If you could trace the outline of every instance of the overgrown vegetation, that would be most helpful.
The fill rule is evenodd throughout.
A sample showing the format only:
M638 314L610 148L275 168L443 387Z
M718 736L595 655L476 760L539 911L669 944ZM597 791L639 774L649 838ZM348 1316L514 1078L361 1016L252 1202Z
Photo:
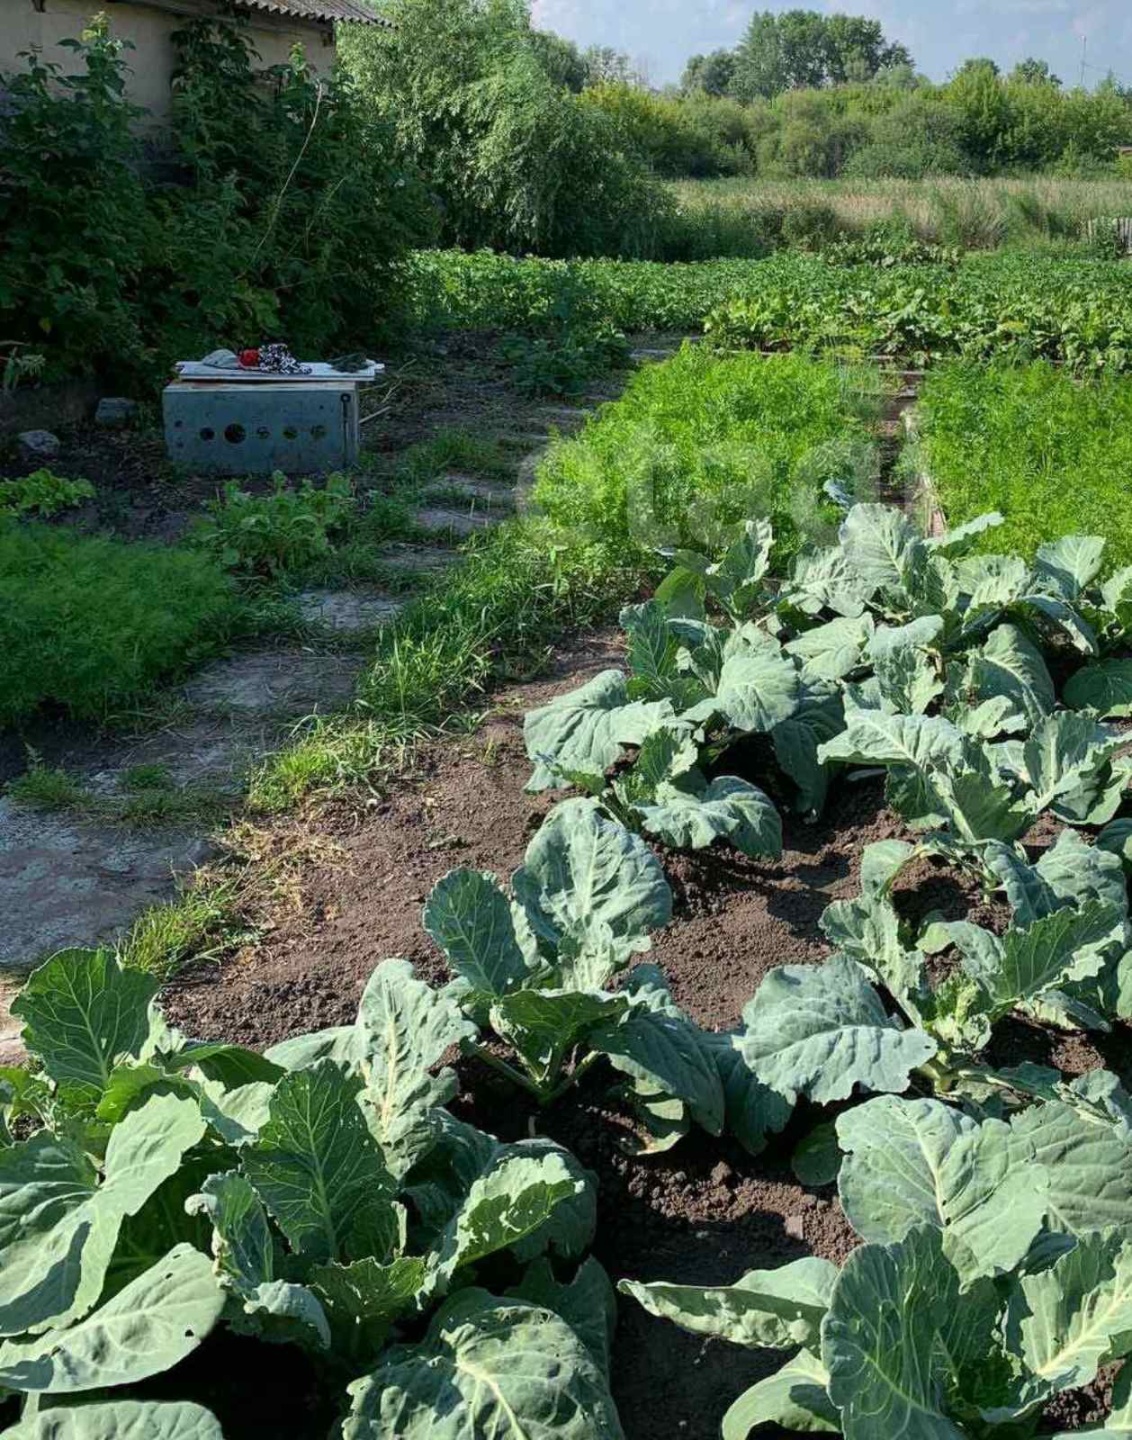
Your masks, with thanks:
M431 221L413 177L392 161L389 131L357 97L345 76L316 83L299 55L261 79L245 28L238 21L191 19L177 33L173 113L159 178L143 178L136 110L125 97L125 71L131 59L100 20L73 43L78 73L66 76L35 55L21 73L5 77L5 114L0 133L0 232L3 238L0 332L43 353L48 377L96 370L150 387L173 360L270 334L283 334L294 350L334 352L372 339L393 312L397 292L392 266L408 244L429 238Z
M77 718L100 719L112 710L144 699L154 686L216 648L235 619L236 595L229 579L209 558L178 550L78 535L70 530L0 520L0 722L23 720L47 703L66 707Z
M1132 524L1125 499L1124 475L1128 470L1132 400L1127 382L1106 376L1081 384L1065 371L1046 364L1013 367L964 364L933 368L925 378L918 404L918 464L930 479L948 516L958 524L990 505L1004 514L1003 543L1031 556L1047 535L1076 532L1105 536L1108 553L1121 562L1132 562Z
M793 552L803 537L820 535L838 516L827 487L867 499L876 468L867 423L878 414L881 381L874 372L847 371L802 357L717 356L691 345L666 364L647 366L634 376L620 399L604 407L578 437L558 442L541 464L533 499L558 527L596 541L631 546L644 553L676 545L715 546L746 515L774 516L783 553Z

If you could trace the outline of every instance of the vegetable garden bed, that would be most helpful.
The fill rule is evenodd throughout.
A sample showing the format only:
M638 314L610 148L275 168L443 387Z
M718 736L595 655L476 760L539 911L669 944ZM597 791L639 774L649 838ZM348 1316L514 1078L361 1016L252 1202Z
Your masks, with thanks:
M825 488L845 519L830 545L802 549L784 574L768 520L748 520L715 556L678 548L657 591L622 611L624 637L600 635L560 653L552 681L505 691L488 723L423 749L412 777L368 808L307 814L303 906L245 956L181 976L155 1009L156 981L103 952L62 953L35 973L15 1006L40 1072L4 1072L0 1189L8 1202L0 1299L0 1384L28 1396L11 1440L111 1440L127 1425L188 1440L256 1440L279 1431L278 1410L249 1415L243 1388L274 1340L303 1355L280 1388L300 1440L316 1440L340 1416L343 1440L607 1439L838 1430L849 1439L1013 1440L1111 1415L1110 1436L1132 1427L1132 1368L1111 1370L1132 1348L1132 1074L1129 861L1132 567L1112 571L1096 538L1070 535L1023 557L985 552L998 515L923 538L900 512Z
M507 873L547 813L545 798L523 793L530 767L520 731L520 715L593 680L619 659L617 642L601 640L559 657L560 674L552 683L517 688L501 697L499 710L475 738L446 741L427 753L415 784L396 795L359 831L344 837L329 816L324 828L346 847L341 863L312 877L311 906L322 918L315 931L286 925L246 964L196 975L175 987L169 1010L192 1033L217 1033L258 1046L277 1040L288 1027L342 1023L351 1013L368 971L380 955L403 954L435 985L449 973L420 922L421 903L452 865ZM839 1264L859 1242L824 1175L810 1171L804 1184L792 1170L792 1156L818 1122L847 1108L803 1105L757 1159L728 1137L712 1139L698 1129L659 1155L631 1153L650 1138L616 1095L617 1073L597 1065L578 1087L543 1110L479 1059L461 1060L458 1114L513 1141L534 1133L549 1135L572 1151L597 1176L598 1220L595 1253L613 1275L691 1285L727 1285L749 1270L774 1268L810 1254ZM841 779L819 821L783 813L783 854L772 860L714 848L689 854L658 848L674 893L673 919L658 933L652 953L681 1008L708 1030L734 1029L749 998L775 966L821 964L832 948L820 922L829 904L860 895L866 846L919 837L887 803L881 781ZM770 1374L783 1358L686 1335L622 1298L611 1387L629 1440L668 1434L712 1440L728 1407L744 1388ZM1106 1066L1123 1079L1132 1068L1129 1026L1117 1019L1105 1036L1059 1031L1028 1017L1000 1021L982 1059L991 1066L1050 1065L1071 1078ZM1010 908L962 868L928 854L903 870L892 892L900 922L918 932L930 922L976 924L1001 934ZM1050 851L1068 827L1045 813L1022 836L1030 861ZM1058 1424L1089 1416L1096 1401L1064 1394L1057 1402ZM766 784L767 758L755 747L738 757L736 773Z

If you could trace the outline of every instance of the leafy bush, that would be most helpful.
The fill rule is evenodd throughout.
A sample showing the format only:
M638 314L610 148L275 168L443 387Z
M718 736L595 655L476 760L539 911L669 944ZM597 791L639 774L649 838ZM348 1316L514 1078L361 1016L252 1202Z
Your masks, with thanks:
M79 536L66 530L0 521L0 721L9 723L29 717L42 703L60 704L78 717L99 718L112 708L141 699L158 680L183 669L215 646L234 610L235 598L230 582L210 559L184 551Z
M971 1115L933 1100L880 1097L838 1118L841 1206L865 1242L838 1268L811 1256L713 1288L625 1281L619 1287L646 1307L694 1334L716 1336L744 1346L800 1350L736 1400L723 1420L723 1440L743 1440L758 1426L772 1422L790 1431L830 1431L857 1440L904 1433L1003 1440L1035 1433L1044 1406L1066 1391L1092 1385L1100 1369L1132 1351L1127 1294L1132 1255L1126 1224L1132 1193L1131 1101L1114 1075L1102 1069L1074 1082L1006 1121L984 1111ZM1132 1412L1132 1370L1126 1363L1111 1395L1107 1427L1093 1434L1123 1435Z
M990 504L1006 517L1002 535L1009 546L1031 556L1047 535L1073 532L1093 533L1106 537L1107 551L1122 563L1132 561L1132 524L1128 517L1123 476L1132 464L1132 395L1126 382L1104 376L1085 385L1047 364L1022 367L955 365L933 369L925 379L918 407L919 457L949 517L958 524Z
M850 487L869 484L872 469L865 420L875 408L876 375L855 375L799 357L714 356L697 347L685 347L673 360L639 371L618 401L604 407L577 437L556 444L540 467L534 499L556 524L580 530L596 539L647 548L677 544L713 545L739 521L752 514L774 515L784 553L797 548L801 534L817 533L836 516L822 489L828 479Z
M576 396L583 393L588 382L624 364L629 357L629 346L623 334L606 323L579 330L567 327L549 338L507 337L503 343L503 355L512 366L516 385L522 392L532 395Z
M409 244L427 241L432 231L419 186L391 160L390 134L341 77L316 83L299 54L265 76L256 71L245 25L230 19L191 19L175 34L174 120L158 177L143 175L137 110L125 100L126 57L100 20L73 43L77 73L68 77L33 56L23 73L4 77L5 112L0 127L1 227L5 240L0 289L0 332L44 352L48 374L110 372L147 386L176 358L268 336L282 336L297 350L341 350L371 338L387 319L397 288L393 266Z
M629 674L612 669L527 715L524 729L536 791L574 783L599 799L611 815L672 845L700 848L722 837L749 855L777 855L782 844L778 813L761 789L723 769L729 753L758 736L766 778L803 814L821 809L836 765L880 766L887 772L887 800L915 829L944 830L961 843L1016 840L1045 809L1072 825L1105 825L1118 811L1132 768L1119 736L1097 717L1132 715L1132 662L1105 653L1128 645L1132 566L1098 586L1104 541L1074 535L1041 548L1032 568L1017 556L965 554L1001 517L988 515L942 537L923 540L899 511L859 503L848 510L837 545L801 554L788 581L773 589L768 582L772 535L767 522L750 522L717 564L685 551L652 600L621 612L628 637ZM1070 709L1056 710L1056 690L1042 649L1064 670L1078 663L1063 692ZM631 768L620 768L630 747L637 752Z
M0 515L27 516L50 518L61 511L78 505L94 496L94 487L85 479L71 480L53 474L49 469L41 468L21 478L0 481Z
M207 504L207 517L198 523L192 542L226 568L270 575L302 570L330 552L332 534L343 527L354 509L354 493L348 476L331 474L320 488L307 478L295 489L281 472L275 472L272 492L255 496L233 481L225 484L223 497Z
M577 1266L594 1229L595 1201L587 1175L569 1154L545 1139L503 1144L445 1111L457 1079L439 1061L470 1029L450 995L430 991L402 960L379 965L363 993L356 1023L287 1040L263 1055L226 1044L193 1043L166 1024L154 1002L159 979L120 967L110 951L66 951L33 973L14 1007L39 1070L6 1070L3 1079L5 1138L0 1164L13 1220L3 1238L0 1369L6 1390L25 1397L26 1417L74 1417L90 1440L111 1440L130 1426L147 1435L172 1434L175 1420L210 1439L220 1428L196 1405L105 1397L172 1369L223 1323L239 1334L299 1346L310 1355L323 1390L340 1398L344 1436L431 1436L440 1418L463 1429L541 1423L547 1433L618 1440L622 1433L608 1392L609 1282L594 1261ZM475 1283L488 1277L507 1291L495 1296ZM440 1397L436 1371L449 1375Z

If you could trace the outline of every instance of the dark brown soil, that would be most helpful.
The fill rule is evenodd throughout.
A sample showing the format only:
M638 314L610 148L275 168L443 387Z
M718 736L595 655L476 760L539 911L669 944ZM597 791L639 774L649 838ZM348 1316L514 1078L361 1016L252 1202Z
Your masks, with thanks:
M306 826L334 843L341 860L307 869L301 902L262 943L222 968L199 968L170 986L166 1007L171 1020L195 1035L263 1046L295 1033L352 1019L365 978L386 956L406 956L431 980L446 978L443 962L420 926L420 910L434 881L455 865L490 869L504 876L520 862L527 843L553 801L523 792L529 771L520 733L524 711L621 660L618 642L600 634L563 647L553 657L550 679L504 691L479 730L426 747L408 775L362 815L342 807L307 819ZM580 1089L541 1113L481 1061L461 1060L459 1112L504 1139L545 1132L571 1149L596 1174L600 1203L596 1253L614 1276L719 1284L806 1253L841 1261L856 1242L830 1187L807 1191L788 1167L793 1147L815 1118L802 1110L773 1150L755 1160L735 1145L694 1133L665 1155L634 1158L626 1145L632 1134L610 1072L595 1066ZM817 922L829 901L858 893L860 851L874 840L907 833L886 806L879 782L840 784L819 822L785 817L785 852L778 862L753 861L729 851L662 855L674 891L675 914L649 956L663 966L678 1002L706 1027L733 1027L764 974L776 964L817 962L829 952ZM629 1440L715 1440L723 1413L744 1387L776 1368L784 1357L691 1337L621 1301L613 1386ZM1006 916L967 879L928 861L911 868L898 887L897 903L906 920L921 921L931 912L999 927ZM1029 1057L1077 1073L1107 1061L1119 1070L1127 1037L1060 1036L1019 1022L1003 1026L992 1059L1008 1065ZM1053 833L1026 837L1040 848Z

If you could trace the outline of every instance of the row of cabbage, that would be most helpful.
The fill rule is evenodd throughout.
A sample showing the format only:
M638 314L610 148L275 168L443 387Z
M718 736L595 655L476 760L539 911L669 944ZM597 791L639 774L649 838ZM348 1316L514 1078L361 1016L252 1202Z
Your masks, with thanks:
M592 1179L565 1150L543 1139L503 1143L452 1114L454 1048L478 1056L544 1105L560 1099L594 1064L610 1067L638 1118L642 1149L665 1150L696 1126L760 1153L802 1104L837 1109L802 1145L811 1173L837 1179L844 1211L864 1241L841 1269L812 1258L712 1289L621 1282L627 1293L693 1331L799 1353L732 1407L723 1433L734 1440L765 1422L868 1440L906 1431L944 1437L1029 1434L1047 1402L1132 1348L1132 1103L1107 1071L1069 1082L1051 1067L988 1061L992 1032L1013 1013L1052 1027L1105 1029L1132 1010L1126 861L1131 823L1118 816L1130 768L1109 720L1132 712L1132 568L1103 578L1103 543L1076 536L1042 548L1035 562L971 552L994 516L935 540L919 536L899 512L860 504L847 513L838 544L800 557L786 580L771 578L769 528L753 521L719 560L682 552L652 601L627 609L628 673L610 671L526 718L533 787L582 790L555 806L512 877L458 869L436 884L422 917L453 978L431 987L399 959L377 964L353 1024L301 1036L265 1053L186 1039L162 1018L153 981L103 952L63 952L33 974L16 1004L34 1065L4 1073L0 1163L0 1383L19 1412L11 1438L218 1440L221 1422L193 1402L145 1399L145 1386L222 1329L301 1348L339 1404L342 1436L602 1440L622 1435L609 1388L613 1287L589 1251L597 1213ZM888 797L915 837L871 846L862 858L860 897L830 905L821 923L834 952L823 965L777 967L764 978L733 1033L706 1032L677 1007L658 967L638 961L672 914L672 891L647 835L674 849L725 841L756 857L781 851L781 807L812 814L860 768L885 771ZM1011 919L1001 934L968 921L907 924L892 899L900 874L923 856L941 857L1007 901ZM1043 812L1066 826L1036 864L1018 839ZM725 769L739 743L761 755L763 789ZM1108 1434L1132 1430L1132 1408L1118 1385Z

